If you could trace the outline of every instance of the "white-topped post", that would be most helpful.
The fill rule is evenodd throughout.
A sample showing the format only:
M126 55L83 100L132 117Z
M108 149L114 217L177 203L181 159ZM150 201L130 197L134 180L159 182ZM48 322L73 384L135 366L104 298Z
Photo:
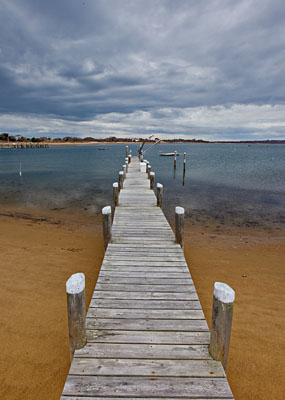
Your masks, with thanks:
M124 173L125 172L121 171L119 173L119 179L118 183L119 187L119 192L122 188L123 190L123 187Z
M128 165L129 163L129 158L127 156L125 159L125 164Z
M174 170L176 167L176 163L177 155L177 151L175 151L174 156Z
M114 182L116 183L113 183L113 195L114 205L117 206L118 206L119 202L119 187L118 182Z
M163 185L159 183L157 183L157 206L162 207L163 199Z
M231 287L224 283L220 282L215 282L214 287L211 334L209 352L212 357L217 361L221 361L225 371L225 373L227 369L230 340L232 322L233 308L235 297L235 291Z
M84 347L86 343L86 312L85 289L85 277L83 273L76 273L69 278L66 283L67 302L68 316L69 339L70 353L70 358L72 362L72 360L75 349L80 349Z
M123 170L123 174L124 180L126 179L126 175L127 169L126 165L124 165L122 166Z
M154 172L150 172L150 189L154 190L155 186L155 174Z
M102 209L103 228L104 246L106 251L106 249L111 240L112 221L111 210L111 206L107 206Z
M126 146L126 157L128 157L128 146Z
M147 167L148 179L150 179L151 167L150 163L149 165L148 163Z
M184 219L185 211L183 207L181 207L177 206L175 209L175 230L176 242L181 245L182 249L184 246Z
M129 154L128 159L129 163L131 163L132 156L133 155Z
M149 161L145 160L144 161L146 164L146 173L148 173L148 171Z

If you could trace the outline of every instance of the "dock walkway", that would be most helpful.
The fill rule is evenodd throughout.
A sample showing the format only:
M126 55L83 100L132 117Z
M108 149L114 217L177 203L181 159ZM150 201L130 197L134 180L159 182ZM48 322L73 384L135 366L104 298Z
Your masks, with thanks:
M181 399L233 399L222 365L210 357L208 350L210 335L181 247L175 243L175 236L162 211L156 204L156 197L150 186L146 173L140 172L138 159L134 158L128 169L128 173L115 211L112 230L112 240L107 248L87 316L87 344L82 350L76 350L61 400L81 400L98 399L104 400L134 399L147 400L162 399L166 400Z

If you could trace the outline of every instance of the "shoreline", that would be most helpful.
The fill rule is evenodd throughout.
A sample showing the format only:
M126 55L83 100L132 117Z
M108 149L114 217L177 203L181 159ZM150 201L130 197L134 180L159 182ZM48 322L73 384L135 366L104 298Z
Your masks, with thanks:
M101 214L82 219L72 215L65 215L58 211L55 217L31 213L11 215L0 215L0 248L2 255L2 279L0 283L1 324L0 339L5 344L0 362L2 372L1 398L9 400L21 397L31 400L54 400L59 398L69 369L69 358L65 282L72 273L84 272L86 276L86 301L87 307L91 298L104 254L101 223ZM279 400L284 398L283 378L285 369L280 349L285 346L283 312L285 303L283 261L285 249L285 237L252 235L252 231L240 235L224 233L220 234L195 230L185 221L185 256L207 321L210 326L213 289L214 281L222 281L230 285L236 291L228 374L229 382L236 400L273 398Z

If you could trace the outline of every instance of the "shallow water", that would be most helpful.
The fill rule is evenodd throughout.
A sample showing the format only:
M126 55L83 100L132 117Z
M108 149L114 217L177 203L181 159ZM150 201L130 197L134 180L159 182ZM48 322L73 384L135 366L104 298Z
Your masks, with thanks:
M164 184L164 210L170 219L173 215L175 205L185 206L186 215L193 226L202 226L206 228L211 224L218 231L230 226L239 227L256 227L268 230L281 230L284 224L285 191L284 187L285 165L285 146L272 145L219 144L160 144L145 154L156 174L156 181ZM118 173L124 161L125 153L125 145L101 145L97 146L56 146L45 149L0 149L0 203L24 207L39 207L49 210L63 210L84 215L98 214L103 206L112 202L112 183L117 180ZM159 152L170 152L179 151L176 170L173 167L173 157L160 157ZM183 186L183 152L187 153L186 173ZM138 145L128 145L136 156ZM21 163L22 176L18 176Z

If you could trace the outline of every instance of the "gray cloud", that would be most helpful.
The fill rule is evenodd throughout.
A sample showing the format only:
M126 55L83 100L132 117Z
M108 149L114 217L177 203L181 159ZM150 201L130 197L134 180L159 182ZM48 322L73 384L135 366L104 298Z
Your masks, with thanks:
M35 0L0 0L1 7L0 22L0 77L1 91L0 96L1 130L14 130L13 120L21 120L23 126L15 129L27 130L31 117L46 124L46 129L52 136L55 119L64 129L56 135L67 134L82 135L79 125L94 126L93 136L104 134L131 135L139 116L151 116L147 118L140 118L139 134L144 135L155 129L168 135L170 123L172 132L193 136L197 133L209 137L246 138L253 135L269 135L268 129L279 138L284 131L284 116L278 113L278 119L273 107L269 107L265 114L268 126L260 125L254 132L244 125L237 107L255 106L254 110L264 111L263 106L284 105L285 46L284 6L282 1L246 1L220 0L199 2L186 0L173 1L127 0L115 1L67 0L43 2ZM208 114L217 115L216 107L220 107L219 121L225 118L226 124L215 125L215 119L203 129L202 121L206 120ZM199 111L199 116L193 121L190 110ZM108 129L100 129L98 124L103 119ZM183 127L179 121L178 114L183 115ZM231 110L231 123L228 119L227 110Z

